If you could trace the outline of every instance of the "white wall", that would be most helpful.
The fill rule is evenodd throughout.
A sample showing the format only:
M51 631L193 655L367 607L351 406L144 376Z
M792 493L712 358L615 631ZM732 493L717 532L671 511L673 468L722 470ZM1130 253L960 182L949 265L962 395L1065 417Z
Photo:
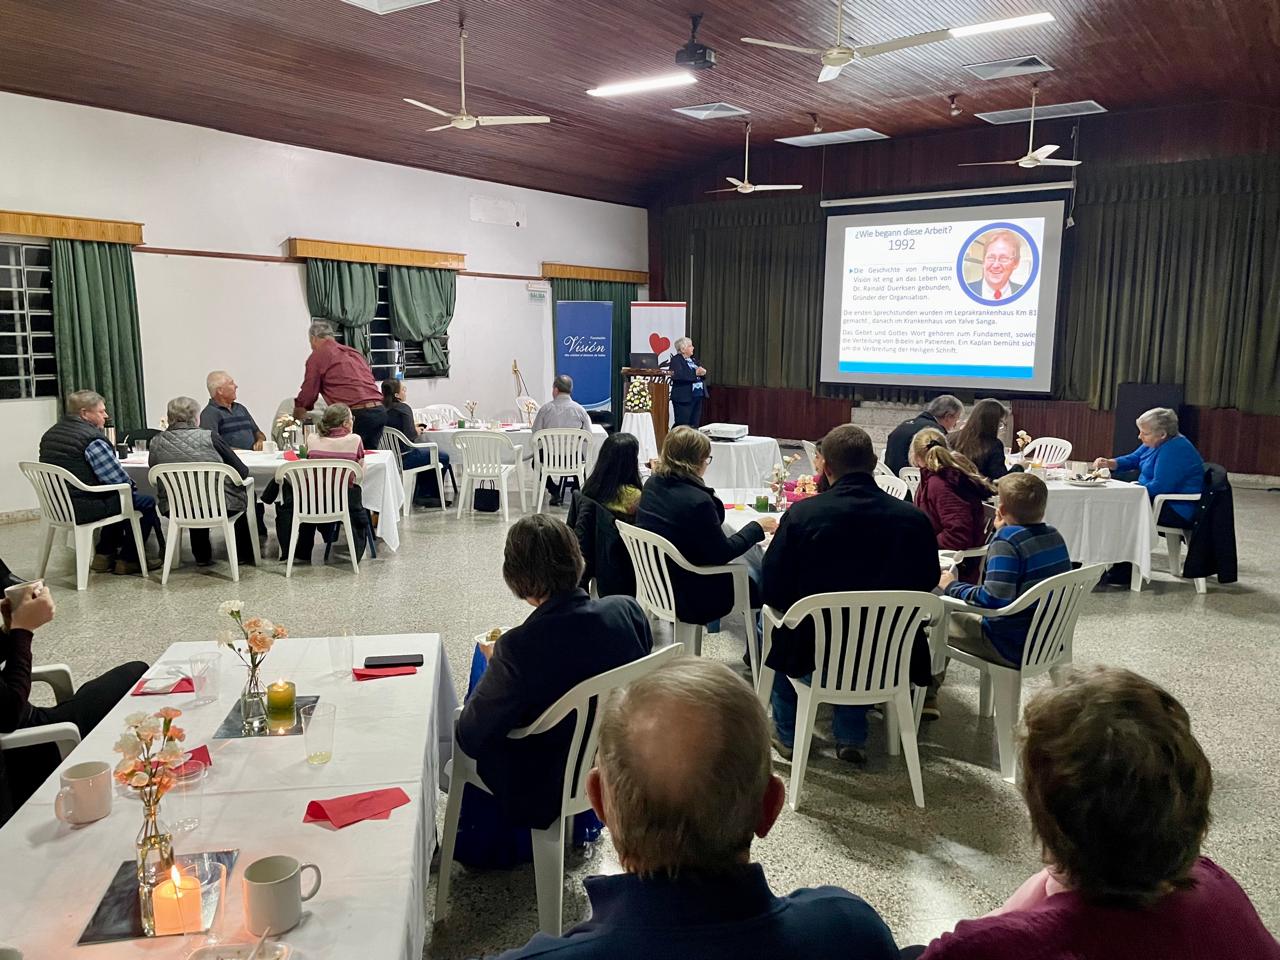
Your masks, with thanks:
M0 180L0 209L143 221L147 246L280 255L289 236L463 252L472 272L538 275L542 260L636 269L648 264L645 210L473 180L257 140L187 125L0 92L0 126L6 141L35 144L39 149L5 153ZM182 393L202 399L206 372L225 366L237 378L243 399L264 428L280 400L297 391L307 350L305 296L300 265L135 253L148 418L155 423L169 398ZM482 412L515 409L511 359L518 359L531 393L541 397L549 388L551 359L550 306L530 304L522 281L462 277L451 333L453 371L447 380L410 383L411 403L479 401ZM53 421L53 406L0 402L0 449L6 459ZM524 213L520 228L471 222L472 195L521 203ZM0 512L34 506L34 499L10 464L0 463ZM467 149L467 136L458 136L458 149Z

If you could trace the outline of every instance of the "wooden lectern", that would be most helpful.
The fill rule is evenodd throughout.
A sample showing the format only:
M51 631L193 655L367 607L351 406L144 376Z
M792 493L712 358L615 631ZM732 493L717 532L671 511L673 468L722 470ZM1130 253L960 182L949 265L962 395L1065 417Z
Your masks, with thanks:
M651 401L651 414L657 446L660 452L669 428L670 404L670 378L668 370L623 367L620 374L629 382L635 378L647 383Z

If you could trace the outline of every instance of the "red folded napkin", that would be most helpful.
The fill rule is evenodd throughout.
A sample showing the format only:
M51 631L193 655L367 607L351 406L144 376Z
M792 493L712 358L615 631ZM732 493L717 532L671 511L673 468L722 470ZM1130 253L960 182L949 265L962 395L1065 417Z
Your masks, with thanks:
M352 672L355 679L361 681L379 678L416 674L417 666L399 666L397 667L360 668L353 668Z
M283 455L283 459L291 462L299 460L299 457L297 453L291 450L286 450Z
M147 678L143 677L131 691L131 696L152 696L182 693L195 693L194 681L189 677L178 678L172 688L166 691L147 691L143 690L144 685L155 678Z
M186 773L192 761L198 761L204 764L206 768L212 766L212 762L208 747L203 745L194 748L187 752L187 759L182 765L174 769L174 773L181 775Z
M328 821L337 829L367 819L387 819L393 809L409 803L409 797L402 788L397 787L354 794L322 800L313 800L308 803L304 817L304 823Z

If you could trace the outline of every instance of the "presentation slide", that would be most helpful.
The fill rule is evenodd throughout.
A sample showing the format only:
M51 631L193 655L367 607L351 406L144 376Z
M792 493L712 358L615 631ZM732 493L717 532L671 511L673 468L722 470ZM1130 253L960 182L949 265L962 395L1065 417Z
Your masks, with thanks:
M1064 200L1055 200L832 216L828 218L820 379L829 382L1040 392L1050 390L1057 306Z

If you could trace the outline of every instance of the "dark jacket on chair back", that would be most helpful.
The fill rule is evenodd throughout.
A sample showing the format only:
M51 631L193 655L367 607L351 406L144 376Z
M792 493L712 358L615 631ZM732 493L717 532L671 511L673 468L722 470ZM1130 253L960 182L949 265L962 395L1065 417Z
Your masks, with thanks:
M1205 463L1204 490L1197 511L1183 567L1183 576L1188 578L1207 577L1216 574L1219 583L1232 583L1238 580L1236 537L1234 527L1233 493L1225 468L1217 464Z
M615 516L607 507L575 490L566 521L575 532L585 560L585 568L581 584L586 590L591 580L595 578L597 595L601 597L618 595L634 597L636 588L635 574L629 555L617 529Z
M853 473L840 478L827 492L792 505L785 514L763 563L763 601L783 615L798 600L821 593L849 591L932 590L941 578L934 533L930 521L918 508L879 489L870 473ZM775 630L767 665L791 677L803 677L815 668L813 624L808 619L792 630ZM918 677L917 658L913 657L912 677ZM924 674L928 673L925 649Z
M472 693L458 721L458 743L476 761L478 771L511 824L540 829L550 826L560 811L566 755L573 731L573 717L568 717L549 732L520 740L508 740L507 733L528 725L578 683L650 654L653 641L648 622L634 598L612 597L592 600L580 589L549 598L520 625L506 632L498 641L488 668Z
M738 557L764 538L764 530L754 521L728 537L723 530L724 506L712 489L693 479L676 476L653 475L644 485L634 525L668 539L688 562L696 566L712 566L725 564ZM728 614L733 608L733 582L729 575L707 577L672 568L671 575L676 597L676 612L680 622L705 625Z
M95 426L77 417L66 416L47 430L41 438L39 446L39 458L41 462L64 468L86 485L99 485L103 482L97 477L85 456L88 446L95 440L106 439L105 434ZM87 493L72 488L70 492L77 522L86 523L105 518L119 512L120 497L115 493Z

